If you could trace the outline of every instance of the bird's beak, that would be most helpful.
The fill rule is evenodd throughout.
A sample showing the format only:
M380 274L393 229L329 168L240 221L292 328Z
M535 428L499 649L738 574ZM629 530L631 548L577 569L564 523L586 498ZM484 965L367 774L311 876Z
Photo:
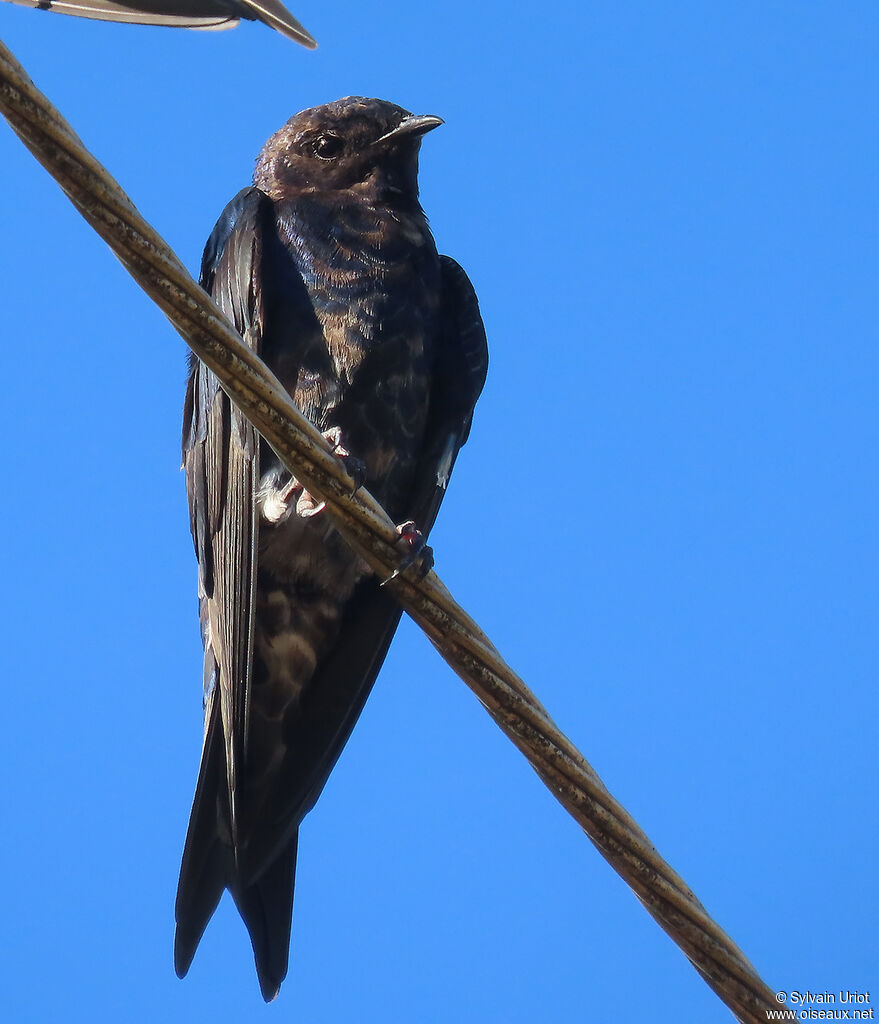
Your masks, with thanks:
M409 115L398 126L377 140L376 144L384 144L390 142L394 142L403 137L419 137L423 135L444 123L443 119L432 115Z

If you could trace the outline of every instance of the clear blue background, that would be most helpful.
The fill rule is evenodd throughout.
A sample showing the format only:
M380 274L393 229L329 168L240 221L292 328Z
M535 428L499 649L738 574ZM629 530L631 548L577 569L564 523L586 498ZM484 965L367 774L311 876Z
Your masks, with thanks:
M423 143L422 194L439 246L466 266L480 296L493 354L489 381L434 538L438 572L773 988L879 990L876 865L877 484L876 217L879 7L864 2L581 3L290 3L322 45L313 55L257 24L212 34L107 26L0 5L0 35L191 269L218 213L249 176L262 141L296 110L350 93L377 95L448 121ZM2 615L0 758L3 815L0 998L7 1021L545 1022L725 1022L731 1017L411 623L403 623L371 700L301 839L290 975L275 1005L261 1004L246 933L227 899L210 925L188 980L179 983L171 968L174 890L201 744L201 661L192 552L178 452L185 346L9 130L0 124L0 294L3 308Z

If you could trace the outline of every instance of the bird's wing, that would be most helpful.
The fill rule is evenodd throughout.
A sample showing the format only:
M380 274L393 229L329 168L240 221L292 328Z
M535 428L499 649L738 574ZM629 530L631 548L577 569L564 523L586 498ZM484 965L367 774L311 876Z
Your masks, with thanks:
M163 5L159 3L148 5L147 9L143 9L136 3L128 4L118 3L111 0L8 0L17 5L95 20L196 29L224 29L236 27L240 18L232 13L231 7L215 5L213 13L195 14L186 0L181 0ZM199 4L197 9L202 10L207 5Z
M199 590L205 657L205 735L199 776L182 863L177 903L178 929L174 954L178 972L185 974L202 932L235 868L229 861L236 837L236 800L245 751L252 653L257 530L254 494L259 477L259 438L255 429L228 399L212 371L192 356L184 411L183 454L192 533L199 566ZM284 268L265 269L267 249L277 245L272 202L259 189L244 189L227 205L205 247L200 281L249 345L259 353L269 317L288 312L273 305L273 283Z
M214 659L224 742L226 779L230 802L230 824L235 835L237 779L243 762L252 658L252 636L256 550L255 485L259 478L259 441L257 432L222 391L214 374L200 361L192 357L184 415L184 458L192 533L199 563L200 597L204 603L202 616L208 664ZM202 266L201 282L252 349L259 351L264 329L266 303L260 273L266 231L271 231L272 202L256 189L246 189L227 206L207 244ZM213 699L214 680L207 678L208 698Z
M241 18L260 21L308 48L316 47L316 41L278 0L131 0L130 4L112 0L9 0L18 5L92 19L125 23L200 29L225 29L235 27Z
M434 523L459 451L468 438L475 405L485 382L488 366L488 351L485 331L474 289L466 274L456 261L443 255L441 259L441 343L430 396L429 416L422 452L418 462L419 470L411 496L411 517L426 536Z
M256 878L283 848L305 814L315 804L359 716L383 662L402 613L398 603L375 577L366 577L358 585L346 605L338 638L317 668L307 688L302 693L296 715L285 720L285 754L276 792L283 795L284 807L275 809L272 826L253 839L250 864ZM431 385L429 418L413 482L402 516L414 520L425 536L434 524L456 457L469 432L474 406L484 383L488 362L486 337L474 289L459 264L447 257L441 257L442 287L440 348Z
M313 50L317 45L316 41L308 32L290 13L278 0L243 0L243 5L250 13L242 11L242 15L260 21L306 47Z

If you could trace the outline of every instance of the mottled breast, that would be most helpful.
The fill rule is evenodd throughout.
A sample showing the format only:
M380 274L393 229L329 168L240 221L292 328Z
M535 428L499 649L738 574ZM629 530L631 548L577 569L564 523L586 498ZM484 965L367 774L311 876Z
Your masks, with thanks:
M295 380L281 378L302 410L320 430L340 426L344 446L367 465L367 486L394 516L407 488L412 462L417 455L426 418L431 372L435 351L439 298L439 262L432 236L420 206L380 207L361 201L333 207L306 195L278 205L278 231L303 280L315 321L298 357Z

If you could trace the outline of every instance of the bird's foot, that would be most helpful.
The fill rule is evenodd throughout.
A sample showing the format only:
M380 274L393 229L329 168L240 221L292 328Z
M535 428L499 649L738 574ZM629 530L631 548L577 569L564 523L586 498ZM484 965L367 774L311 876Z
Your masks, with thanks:
M396 525L396 530L399 536L395 546L403 552L403 560L400 565L382 585L386 584L417 563L416 578L420 580L424 579L434 565L434 558L433 549L428 545L424 536L412 520Z
M316 500L295 477L291 477L284 487L272 490L265 496L262 506L262 512L265 519L272 524L277 524L286 520L294 510L298 516L306 518L316 515L325 507L325 502Z
M324 431L322 435L330 444L334 454L341 460L349 476L353 480L352 496L362 487L366 479L366 466L364 462L350 453L342 444L342 430L337 426Z
M269 496L264 503L263 510L265 517L269 522L278 523L287 518L293 510L301 518L310 518L320 513L325 507L325 501L319 501L292 475L286 485ZM340 427L333 427L321 433L330 445L334 454L342 460L346 470L354 483L352 494L356 492L365 480L366 470L363 462L350 454L340 441L342 436Z

